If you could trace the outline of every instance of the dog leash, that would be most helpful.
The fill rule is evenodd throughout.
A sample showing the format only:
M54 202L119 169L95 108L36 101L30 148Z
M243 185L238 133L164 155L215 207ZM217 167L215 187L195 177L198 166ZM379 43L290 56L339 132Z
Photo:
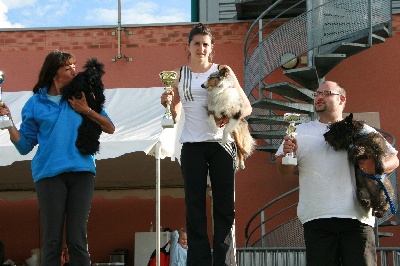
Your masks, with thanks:
M386 177L386 174L380 175L371 174L373 175L367 174L362 170L360 169L362 176L372 179L373 179L378 182L378 183L384 192L389 202L391 213L394 214L397 212L394 204L393 201L389 195L389 194L381 179Z

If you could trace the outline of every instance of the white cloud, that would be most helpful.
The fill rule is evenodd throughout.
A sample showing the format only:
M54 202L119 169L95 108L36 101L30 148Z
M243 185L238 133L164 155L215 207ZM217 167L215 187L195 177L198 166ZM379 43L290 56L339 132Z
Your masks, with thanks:
M27 6L34 5L36 2L36 0L0 0L0 4L2 2L10 9L18 8Z
M8 6L8 1L6 0L0 0L0 28L18 28L23 27L25 26L19 23L11 23L8 19L7 14L9 9Z
M31 27L57 27L80 26L103 25L117 25L118 21L118 5L117 1L105 0L67 0L0 0L0 28ZM140 24L163 23L179 22L190 21L190 12L185 11L186 5L182 4L182 0L145 0L122 0L121 21L122 24Z
M85 18L86 21L96 22L97 24L100 23L99 25L103 25L112 23L113 24L117 24L118 12L117 10L100 8L96 8L96 9L91 10L86 13Z
M160 7L157 3L153 2L139 2L128 8L121 7L121 24L141 24L160 23L179 22L186 21L187 14L183 10L179 10L176 8L168 8ZM104 25L117 24L118 20L118 9L106 9L100 8L89 11L86 15L84 20L94 22L100 25Z

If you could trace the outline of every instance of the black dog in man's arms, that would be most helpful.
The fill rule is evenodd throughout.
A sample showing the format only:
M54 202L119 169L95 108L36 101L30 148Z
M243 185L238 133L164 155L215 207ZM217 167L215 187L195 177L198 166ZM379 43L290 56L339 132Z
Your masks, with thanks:
M367 132L364 127L365 122L353 119L353 113L342 120L328 126L329 130L324 135L326 141L337 151L347 151L349 161L354 164L357 190L357 197L361 205L367 209L372 208L372 214L380 219L393 205L391 204L394 197L394 190L389 178L384 176L384 167L383 162L388 154L388 148L385 140L383 136L376 131ZM373 158L375 163L375 175L366 175L358 166L358 161ZM384 178L377 178L381 176Z
M61 89L62 94L65 99L72 99L73 96L78 99L82 98L82 92L84 93L89 107L95 112L100 113L103 107L105 101L104 86L101 78L105 73L104 68L104 64L100 62L95 58L89 58L84 66L84 71L80 72L72 79L70 83L65 86ZM82 118L82 122L78 129L78 136L75 145L82 154L88 155L96 153L99 151L100 145L99 138L102 132L101 126L83 114L81 114Z

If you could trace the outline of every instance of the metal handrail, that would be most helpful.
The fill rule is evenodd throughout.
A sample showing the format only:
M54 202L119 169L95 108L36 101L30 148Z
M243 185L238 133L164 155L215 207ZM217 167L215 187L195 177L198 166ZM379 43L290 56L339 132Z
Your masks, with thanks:
M252 236L255 231L257 229L262 225L256 227L256 229L255 228L249 235L249 228L254 219L261 213L266 209L278 201L298 191L299 189L299 187L297 187L283 194L269 202L263 206L257 211L254 213L247 223L245 229L245 235L246 241L245 245L248 246L249 241L251 236Z
M371 3L372 0L331 0L300 15L294 18L277 28L265 38L261 37L266 26L262 26L260 22L275 6L283 1L279 0L262 13L256 21L251 26L245 41L244 67L245 71L245 91L248 97L256 86L266 77L286 62L280 62L280 56L284 53L290 52L296 56L296 57L321 46L336 42L343 39L362 30L367 30L384 23L390 23L391 19L391 0L385 0ZM250 34L258 23L259 28L254 38L250 39ZM246 50L251 47L258 35L258 42L250 53ZM369 13L365 8L370 7ZM249 66L252 70L249 74ZM359 12L361 8L363 12ZM343 20L347 22L343 24ZM284 34L285 38L281 38Z
M236 248L236 252L237 262L238 266L263 265L279 265L302 266L306 265L305 247L261 247L253 248L246 247L248 248ZM376 247L376 253L380 255L379 260L381 266L400 266L400 248L396 247Z
M250 47L251 46L247 44L249 40L250 35L255 26L259 24L259 21L269 14L269 12L275 8L276 6L285 1L286 0L278 0L262 13L259 16L253 23L250 27L245 37L244 46L244 55L245 61L247 57L247 53ZM283 11L275 17L271 19L268 23L264 25L261 29L262 30L267 26L279 18L292 9L305 2L305 0L303 0ZM258 34L257 34L250 40L250 44L256 38ZM260 30L258 30L259 34Z

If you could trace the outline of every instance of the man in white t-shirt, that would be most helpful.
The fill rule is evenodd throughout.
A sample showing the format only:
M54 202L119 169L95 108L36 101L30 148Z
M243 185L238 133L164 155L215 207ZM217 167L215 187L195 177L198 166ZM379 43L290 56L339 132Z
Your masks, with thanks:
M336 265L376 265L376 253L375 238L373 228L375 220L371 210L367 211L359 204L356 196L355 167L349 162L346 151L335 151L325 140L323 134L328 130L327 126L331 123L341 120L346 101L346 91L335 82L325 81L319 87L315 93L314 107L318 116L317 120L297 125L295 139L287 136L276 154L277 158L277 168L279 173L286 175L292 174L295 166L282 164L282 158L288 153L292 152L296 154L299 173L299 186L300 190L297 214L304 227L304 235L306 247L307 266ZM398 167L397 151L387 142L390 154L384 163L385 173L390 173ZM359 162L359 167L367 174L375 174L375 164L373 158ZM366 125L366 130L374 130L374 129Z

